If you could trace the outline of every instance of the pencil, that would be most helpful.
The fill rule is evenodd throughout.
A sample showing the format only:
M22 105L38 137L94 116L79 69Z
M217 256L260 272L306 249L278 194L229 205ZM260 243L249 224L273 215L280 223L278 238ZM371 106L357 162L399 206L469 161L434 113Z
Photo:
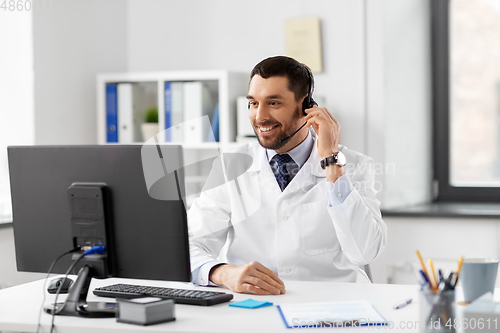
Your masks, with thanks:
M460 273L464 259L463 257L460 257L458 264L457 275Z
M419 251L417 249L416 253L421 264L422 268L423 271L428 278L429 278L429 275L427 271L426 267Z
M432 289L437 290L438 282L437 284L437 279L435 273L433 262L433 260L432 259L428 259L429 264L431 271L431 277L430 282L431 280Z

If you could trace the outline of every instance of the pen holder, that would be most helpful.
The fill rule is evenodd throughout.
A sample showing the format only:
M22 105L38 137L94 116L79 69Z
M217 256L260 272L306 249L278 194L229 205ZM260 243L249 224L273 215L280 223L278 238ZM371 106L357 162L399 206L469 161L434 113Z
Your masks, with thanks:
M455 291L453 290L444 291L439 293L435 293L431 290L427 289L425 290L421 290L419 294L420 306L420 324L421 332L430 333L445 332L449 333L456 332L455 323Z

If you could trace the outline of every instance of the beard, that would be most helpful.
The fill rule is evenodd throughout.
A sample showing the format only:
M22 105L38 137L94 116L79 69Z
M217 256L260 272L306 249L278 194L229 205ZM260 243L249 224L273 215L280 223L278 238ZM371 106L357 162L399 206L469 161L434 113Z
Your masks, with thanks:
M288 143L289 140L284 140L295 132L300 126L294 127L287 132L283 131L278 132L274 139L262 139L259 135L259 130L255 128L254 124L253 129L260 145L264 148L274 150L278 150ZM292 118L293 124L297 123L300 118L300 112L301 112L299 107L297 107ZM275 121L273 122L272 121L268 122L259 124L259 126L265 127L277 125L283 125L280 123Z

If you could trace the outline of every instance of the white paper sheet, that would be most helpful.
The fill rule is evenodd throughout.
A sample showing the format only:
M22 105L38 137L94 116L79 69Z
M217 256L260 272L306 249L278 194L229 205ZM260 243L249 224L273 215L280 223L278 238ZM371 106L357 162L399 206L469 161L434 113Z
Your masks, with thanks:
M324 326L329 327L336 326L340 327L354 325L382 325L387 324L385 320L368 301L352 301L350 302L329 302L313 303L285 304L278 306L280 312L287 327L291 328Z

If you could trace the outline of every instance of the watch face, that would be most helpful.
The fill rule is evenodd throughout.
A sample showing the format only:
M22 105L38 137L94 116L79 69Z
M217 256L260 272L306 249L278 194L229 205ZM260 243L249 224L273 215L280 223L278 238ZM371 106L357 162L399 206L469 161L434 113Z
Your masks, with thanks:
M337 157L337 162L336 164L343 166L345 166L347 161L346 162L346 158L345 155L341 152L339 150Z

